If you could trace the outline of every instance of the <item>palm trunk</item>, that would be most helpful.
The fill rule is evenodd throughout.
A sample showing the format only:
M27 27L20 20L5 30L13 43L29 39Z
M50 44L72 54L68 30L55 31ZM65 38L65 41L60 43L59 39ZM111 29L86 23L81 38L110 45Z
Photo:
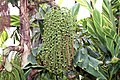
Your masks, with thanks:
M24 51L21 56L22 57L22 61L21 66L25 66L23 65L27 64L28 60L27 61L28 56L30 53L31 44L30 39L30 26L29 19L28 14L29 16L27 8L28 2L28 0L20 0L20 45L24 47Z

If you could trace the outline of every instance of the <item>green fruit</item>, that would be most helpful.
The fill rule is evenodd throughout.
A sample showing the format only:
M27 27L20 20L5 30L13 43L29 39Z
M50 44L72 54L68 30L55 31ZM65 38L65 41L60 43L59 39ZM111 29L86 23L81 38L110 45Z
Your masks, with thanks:
M74 18L71 13L70 10L69 10L65 8L61 8L57 7L59 8L52 8L51 11L46 13L44 23L44 34L42 35L43 39L43 43L44 41L42 48L43 46L43 50L45 49L45 51L43 51L42 50L43 62L47 62L48 64L46 65L48 70L53 73L56 74L60 74L65 68L66 65L67 67L69 63L70 65L70 60L71 60L70 58L72 50L71 47L72 49L72 43L74 35L73 35L75 30L74 29L75 25L76 26ZM68 48L66 48L66 44L68 44ZM65 52L68 51L68 53ZM65 38L67 37L68 39ZM67 53L67 57L66 55Z

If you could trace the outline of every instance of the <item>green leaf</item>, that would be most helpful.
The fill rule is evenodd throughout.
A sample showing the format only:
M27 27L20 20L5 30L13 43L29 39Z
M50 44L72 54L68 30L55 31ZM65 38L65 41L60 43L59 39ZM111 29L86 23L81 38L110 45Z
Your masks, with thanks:
M107 15L103 17L109 18L106 20L109 20L112 24L108 26L112 26L111 27L115 32L116 30L116 24L115 23L113 14L111 5L108 0L103 0L103 14L106 14ZM107 13L105 13L105 12L106 12Z
M20 17L15 15L11 15L10 17L12 21L17 21L15 20L20 21Z
M17 21L12 21L10 25L13 26L20 26L20 23Z
M0 80L4 80L3 70L2 72L1 70L0 75Z
M114 48L114 44L113 40L108 37L106 37L106 45L109 50L114 58L115 55Z
M96 27L95 29L94 24L92 20L91 19L87 19L87 27L88 31L92 34L95 34L96 32Z
M7 71L10 72L12 71L12 64L7 60L9 59L6 59L5 66L4 66Z
M22 79L20 80L26 80L24 74L24 73L20 66L17 65L13 63L12 66L13 64L14 68L16 68L18 70L20 78Z
M38 53L36 52L38 52L38 48L33 48L32 51L33 56L37 56Z
M7 78L5 79L12 80L10 79L11 73L7 72L6 72L7 76Z
M33 64L37 64L37 62L35 58L36 57L32 55L34 54L30 54L28 57L28 61Z
M72 14L73 16L77 16L78 12L79 12L80 4L81 3L79 3L75 4L72 8Z
M20 17L15 15L11 15L13 16L10 16L10 21L11 21L10 25L13 26L18 26L19 28L20 24Z
M93 21L96 28L98 28L102 27L102 17L101 13L97 10L95 9L93 12L93 16L92 14L93 17Z
M18 70L15 68L12 70L12 73L15 79L17 80L21 80L19 74Z
M104 39L105 34L104 34L102 26L102 17L101 13L97 10L95 9L93 12L93 19L94 25L96 29L96 33L95 33L96 35L98 33L99 36L96 36L100 39L100 38ZM101 36L102 37L98 37L100 36Z
M6 48L8 49L4 49L3 51L3 55L8 56L10 52L10 49Z
M15 78L13 74L11 73L9 73L10 79L8 80L15 80Z
M42 7L39 7L39 13L41 17L37 16L37 19L43 19L45 15L46 12L45 11Z
M7 32L5 31L3 31L0 35L0 47L1 47L3 43L7 40L8 36Z
M92 9L90 3L87 2L87 0L75 0L81 4L79 5L81 5L86 8L91 12L92 12Z
M82 62L81 57L81 50L79 50L75 56L73 62L74 65L77 66L76 63L81 62Z
M103 63L102 62L88 55L87 49L85 48L83 48L79 50L75 56L73 62L74 60L74 65L77 66L81 67L81 68L94 76L101 79L106 79L106 75L104 74L102 74L104 73L99 70L99 64Z
M24 67L24 70L35 69L42 70L46 68L45 66L36 65L29 63Z
M29 76L32 69L30 69L26 71L25 74L26 80L28 76Z

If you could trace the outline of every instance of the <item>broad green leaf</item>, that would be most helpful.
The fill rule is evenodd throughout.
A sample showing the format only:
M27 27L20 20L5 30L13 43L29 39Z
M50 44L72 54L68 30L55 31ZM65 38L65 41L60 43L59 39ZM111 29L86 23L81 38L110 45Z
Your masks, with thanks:
M6 48L8 49L4 49L3 51L3 55L8 56L10 51L10 49Z
M106 36L106 43L107 47L111 53L113 57L114 56L115 56L114 48L114 44L113 40Z
M10 80L15 80L15 78L13 74L11 72L10 76Z
M39 19L44 19L45 14L45 10L41 7L39 7L39 13L37 13L41 16L37 16L36 14L36 18Z
M4 80L4 74L3 76L4 72L2 70L0 73L0 80Z
M4 80L8 79L9 77L9 76L7 71L4 71Z
M114 20L114 18L111 5L108 0L103 0L103 10L106 10L105 11L102 12L105 13L103 12L107 11L107 15L108 13L107 18L109 15L109 19L112 23L112 28L115 32L116 29L116 26ZM109 26L111 26L110 24Z
M100 57L100 54L98 52L94 51L95 49L95 47L91 45L85 48L87 49L89 55L92 57L96 58L96 59ZM98 46L97 43L96 45Z
M103 25L104 27L104 25L109 27L110 28L114 30L113 27L113 25L109 18L108 19L107 14L103 13L102 18L103 16L103 22L102 20Z
M77 64L75 63L82 62L81 57L82 59L81 54L81 50L80 50L78 51L77 52L77 53L74 58L74 62L73 60L75 66L77 66Z
M26 80L24 74L24 73L20 66L17 65L13 63L12 66L13 64L14 68L16 68L18 70L20 78L22 79L20 80Z
M15 80L15 78L13 74L11 73L9 73L10 79L8 80Z
M86 71L91 74L95 76L96 78L100 78L102 80L106 80L108 79L104 76L106 75L104 75L99 71L99 67L96 68L96 69L91 66L93 65L89 65L86 69L85 71Z
M117 74L116 73L120 68L120 60L117 64L116 63L114 67L111 68L114 69L113 72L113 74Z
M11 73L6 72L7 74L7 79L10 80L12 79L10 79Z
M32 55L34 54L30 54L28 57L28 61L33 64L37 64L37 62L35 58L36 57Z
M107 49L106 46L101 43L97 42L94 44L97 45L99 49L103 52L105 53L103 54L107 53Z
M73 46L75 49L76 51L79 47L79 45L78 41L75 41Z
M79 5L81 5L86 8L91 12L92 12L92 8L89 1L88 3L87 0L75 0L81 4Z
M84 59L83 61L84 61L81 66L82 66L82 69L86 69L88 65L89 56L88 58L87 54L83 55L85 56L81 56L85 58Z
M12 75L13 74L15 79L17 80L21 80L19 74L18 70L14 68L12 71Z
M3 43L7 40L8 36L7 32L5 31L3 31L0 35L0 47L1 47Z
M93 75L98 78L105 79L106 80L106 76L107 75L103 74L104 73L99 70L99 66L102 62L88 55L87 49L83 48L81 49L77 52L77 53L74 58L74 65L77 66L81 67L82 69Z
M10 72L12 71L12 64L7 60L9 59L6 59L5 66L4 66L7 71Z
M87 22L87 28L90 33L95 34L96 32L96 28L95 28L92 20L88 19Z
M117 43L116 47L115 48L115 56L118 56L119 55L119 51L120 43Z
M76 17L79 11L80 5L80 3L75 4L72 8L72 15Z
M38 53L36 52L38 52L38 48L33 48L32 51L33 56L37 56Z
M101 29L103 28L99 27L96 27L93 22L92 20L88 19L87 22L87 26L88 32L89 32L94 35L104 44L105 42L104 38L105 34L103 33ZM99 30L99 28L100 28L100 29Z
M113 38L114 34L111 34L111 29L107 26L103 26L103 30L104 34L110 37L111 38Z
M106 36L112 39L115 39L117 34L111 29L107 28L104 28L103 31L105 35Z
M31 40L31 42L34 42L34 40L38 39L40 36L41 35L40 32L36 32L33 36Z
M102 27L102 17L101 13L97 10L95 9L93 12L93 16L92 14L93 17L93 21L96 28L98 28Z

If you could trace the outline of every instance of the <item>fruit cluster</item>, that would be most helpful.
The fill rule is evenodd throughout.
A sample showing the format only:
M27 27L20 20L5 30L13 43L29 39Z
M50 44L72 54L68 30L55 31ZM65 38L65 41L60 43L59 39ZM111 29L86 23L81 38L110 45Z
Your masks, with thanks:
M71 14L70 10L69 10L65 8L61 8L57 7L58 8L52 8L51 11L46 13L44 23L44 32L43 36L42 57L45 64L48 68L47 69L51 72L57 74L62 73L65 68L66 67L71 64L71 59L73 52L73 45L74 31L74 27L76 26L74 17Z

